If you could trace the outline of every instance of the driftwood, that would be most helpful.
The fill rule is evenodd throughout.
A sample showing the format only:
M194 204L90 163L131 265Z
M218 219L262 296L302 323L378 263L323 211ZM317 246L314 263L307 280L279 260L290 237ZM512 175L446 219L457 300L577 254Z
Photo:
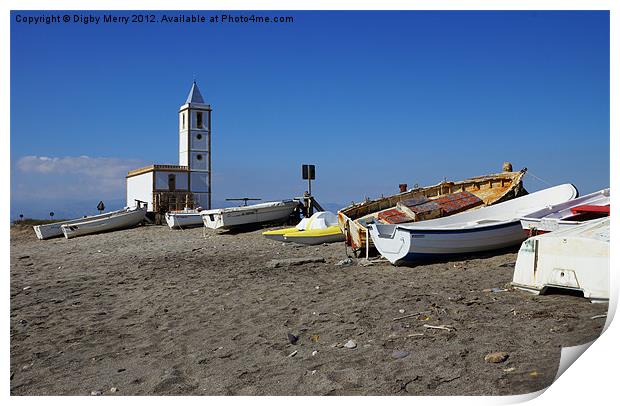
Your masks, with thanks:
M428 311L422 311L424 312L419 312L410 314L408 315L397 317L392 319L392 321L396 321L407 318L418 316L422 314L429 313L431 313Z
M437 329L449 331L455 330L454 327L447 325L434 326L425 324L424 323L423 327L431 329Z

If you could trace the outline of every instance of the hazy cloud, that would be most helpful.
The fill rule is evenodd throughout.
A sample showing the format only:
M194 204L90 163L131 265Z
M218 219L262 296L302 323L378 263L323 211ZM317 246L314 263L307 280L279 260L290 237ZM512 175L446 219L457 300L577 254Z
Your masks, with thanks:
M26 199L34 199L61 198L69 200L94 197L101 198L120 198L125 196L125 177L128 171L143 166L144 162L139 160L108 157L92 157L86 156L68 157L25 156L16 161L15 168L12 178L12 190L15 198Z

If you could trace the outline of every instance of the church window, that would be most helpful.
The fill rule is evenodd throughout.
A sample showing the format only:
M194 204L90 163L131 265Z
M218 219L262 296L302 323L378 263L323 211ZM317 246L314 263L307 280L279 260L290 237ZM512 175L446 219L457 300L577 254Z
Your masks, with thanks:
M182 129L185 129L185 115L183 112L182 117Z
M202 138L202 133L201 135L200 133L196 135L196 138L199 140L203 139Z
M176 178L174 174L169 174L168 177L168 187L169 191L174 191L176 188Z
M199 153L196 157L196 159L200 161L201 159L202 161L203 156L200 154Z
M203 128L203 117L202 112L197 112L197 128Z

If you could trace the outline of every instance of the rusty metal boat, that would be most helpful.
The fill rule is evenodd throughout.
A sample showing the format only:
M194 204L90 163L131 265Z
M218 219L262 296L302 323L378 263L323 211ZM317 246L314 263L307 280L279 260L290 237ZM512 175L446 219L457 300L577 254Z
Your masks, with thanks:
M373 223L380 224L401 224L443 217L509 200L513 198L527 194L522 184L522 180L527 168L513 173L511 165L504 165L504 172L471 178L458 182L444 181L432 186L415 188L390 196L353 204L338 211L338 223L345 236L345 242L359 255L373 246L372 240L367 248L368 234L367 224Z

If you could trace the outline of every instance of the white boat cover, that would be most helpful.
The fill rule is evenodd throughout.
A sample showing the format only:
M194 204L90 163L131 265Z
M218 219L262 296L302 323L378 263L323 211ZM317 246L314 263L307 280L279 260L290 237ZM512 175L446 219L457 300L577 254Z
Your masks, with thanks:
M296 228L301 231L306 230L322 229L326 229L331 226L335 226L338 225L338 220L337 216L333 213L328 211L315 212L310 218L305 218L300 221L300 223L296 225Z

